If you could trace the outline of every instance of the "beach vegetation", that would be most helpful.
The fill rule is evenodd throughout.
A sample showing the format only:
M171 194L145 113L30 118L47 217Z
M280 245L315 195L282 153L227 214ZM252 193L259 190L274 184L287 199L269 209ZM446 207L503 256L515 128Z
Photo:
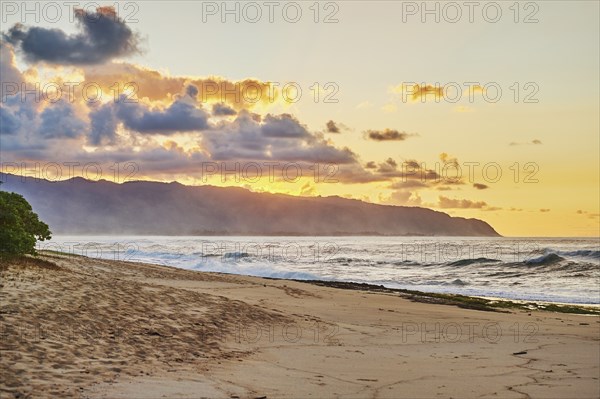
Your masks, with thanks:
M51 232L48 225L39 219L38 215L34 212L31 206L23 196L15 193L0 191L0 259L12 258L29 254L36 255L35 246L37 241L43 241L51 238Z

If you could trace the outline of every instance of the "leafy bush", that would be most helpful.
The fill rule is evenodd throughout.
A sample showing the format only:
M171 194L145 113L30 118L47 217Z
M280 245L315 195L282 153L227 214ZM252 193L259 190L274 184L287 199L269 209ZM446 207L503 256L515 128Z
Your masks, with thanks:
M47 224L39 220L38 215L33 211L31 206L24 197L18 194L0 191L0 257L3 258L28 254L36 254L35 248L36 240L43 241L51 238L51 233Z

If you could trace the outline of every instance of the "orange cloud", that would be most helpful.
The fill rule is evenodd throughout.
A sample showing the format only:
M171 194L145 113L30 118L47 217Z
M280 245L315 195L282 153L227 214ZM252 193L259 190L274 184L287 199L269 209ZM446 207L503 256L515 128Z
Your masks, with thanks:
M140 98L146 98L150 101L156 101L169 102L187 86L192 85L199 89L198 100L204 103L226 103L238 110L245 109L250 109L259 104L266 105L274 103L280 99L280 90L271 82L265 82L251 78L238 81L232 81L222 77L207 77L171 76L166 73L136 65L127 63L113 63L108 65L96 66L88 66L83 69L86 82L98 84L104 93L112 93L128 84L135 88L135 97Z

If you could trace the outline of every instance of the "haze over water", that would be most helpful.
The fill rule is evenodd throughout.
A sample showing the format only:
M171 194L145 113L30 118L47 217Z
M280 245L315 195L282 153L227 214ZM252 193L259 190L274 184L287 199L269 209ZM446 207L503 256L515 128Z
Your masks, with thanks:
M403 288L428 292L451 293L512 299L600 305L600 241L596 238L485 238L407 237L174 237L134 236L56 236L49 242L39 244L38 249L49 249L100 258L147 262L186 269L279 278L332 280L379 284L392 288Z

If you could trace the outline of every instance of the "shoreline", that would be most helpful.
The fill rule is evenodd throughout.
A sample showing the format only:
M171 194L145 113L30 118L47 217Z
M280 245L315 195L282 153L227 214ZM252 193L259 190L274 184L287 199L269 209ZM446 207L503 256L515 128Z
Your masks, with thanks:
M588 304L557 302L552 302L539 300L526 300L497 297L478 296L458 294L430 292L387 287L383 285L364 283L324 280L307 280L291 279L291 281L302 282L336 288L354 290L371 290L375 292L390 292L397 293L417 302L434 303L458 306L463 302L465 308L480 310L495 311L499 308L527 309L531 310L550 311L581 314L600 315L600 304ZM468 307L469 301L479 306ZM270 279L278 279L276 278L263 277ZM428 302L429 299L435 302Z
M1 264L0 273L2 278L0 315L2 343L0 391L3 397L73 397L90 398L173 397L246 398L347 397L408 398L497 396L502 398L543 397L571 397L594 398L599 396L600 317L515 308L479 309L448 302L448 298L422 297L414 293L401 293L382 287L345 283L307 282L185 270L167 266L53 254L26 261Z
M180 268L169 265L160 265L167 267L172 267L176 269L196 271L203 273L210 273L261 278L273 280L293 281L344 289L366 289L380 292L384 291L389 292L394 292L406 295L415 299L428 297L437 298L441 301L435 303L443 303L445 298L449 305L452 305L453 299L460 298L464 303L466 298L471 298L476 301L481 301L489 307L494 307L493 302L499 302L513 308L525 308L529 306L538 310L544 310L544 306L551 306L556 311L561 311L558 307L569 308L583 312L574 312L580 314L586 314L587 309L591 311L587 314L600 315L600 303L581 303L555 302L543 300L533 300L483 296L423 291L389 287L380 284L364 283L349 281L327 280L308 280L258 276L223 272L217 272L196 270ZM77 256L87 258L85 255L49 250L40 250L39 253L43 254L71 256ZM563 309L565 313L569 313L567 309ZM140 263L153 264L144 262L135 262ZM94 259L105 259L103 258L91 258ZM426 302L423 298L422 302Z
M272 237L159 237L97 236L93 238L58 236L46 244L48 249L107 258L166 264L182 268L278 278L332 280L380 284L393 288L443 294L455 294L478 298L526 303L566 305L587 307L599 304L596 281L598 254L597 240L584 239L565 242L549 238L544 241L532 240L461 238L400 238L349 237L343 238L289 237L276 240Z
M286 280L349 289L359 289L351 287L363 287L364 289L381 290L407 295L416 298L430 297L431 298L437 298L439 302L452 302L457 299L461 302L465 303L470 298L486 307L507 307L542 310L546 307L550 307L555 311L559 312L563 311L568 313L570 309L577 313L584 314L589 311L589 314L600 314L600 303L586 303L540 300L534 299L523 299L482 295L472 295L459 293L439 292L435 292L389 287L380 284L366 283L350 281L331 280L319 279L317 280L274 277L231 273L220 271L206 271L182 268L170 265L161 265L182 270L190 270L204 273L227 274L235 276L241 276L262 278L276 280ZM87 256L74 253L64 252L53 250L43 250L38 249L39 254L85 257ZM100 259L111 260L110 258L90 258L93 259ZM143 261L131 261L138 263L147 263ZM495 302L501 303L495 306Z

